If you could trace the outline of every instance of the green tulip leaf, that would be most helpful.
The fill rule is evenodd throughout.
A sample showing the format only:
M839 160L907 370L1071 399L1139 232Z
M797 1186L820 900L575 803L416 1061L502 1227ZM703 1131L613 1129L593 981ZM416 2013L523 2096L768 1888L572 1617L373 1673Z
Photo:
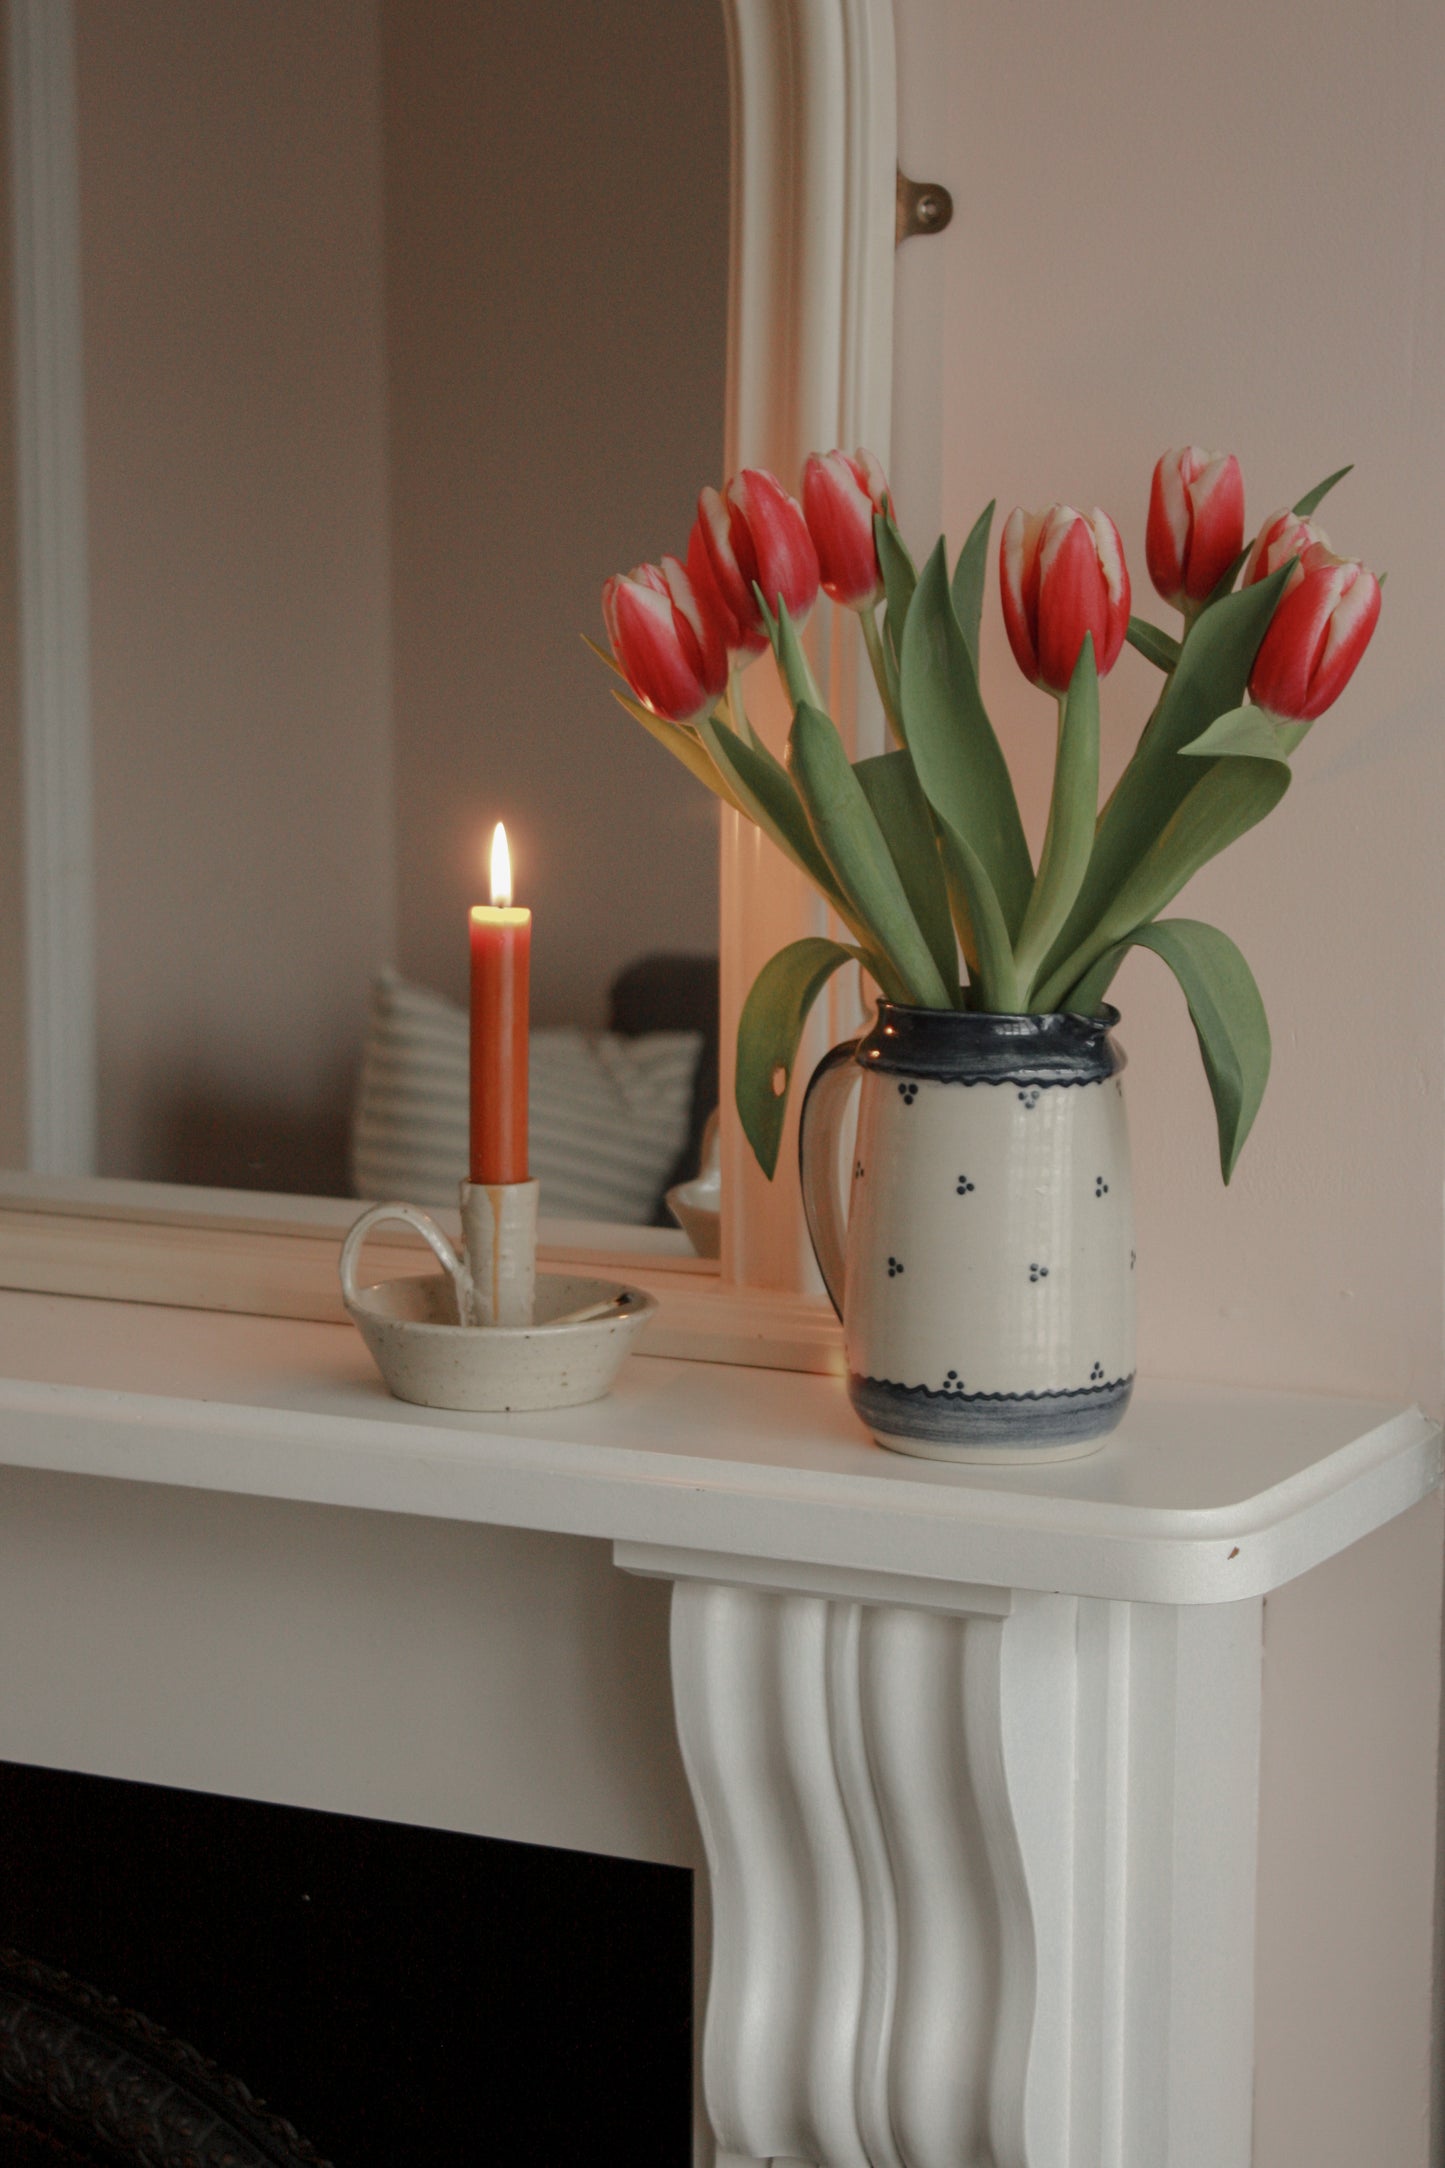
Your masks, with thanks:
M874 515L874 536L884 587L884 627L881 645L887 682L888 705L896 718L899 713L899 667L904 627L917 583L917 575L913 562L890 510Z
M997 503L993 499L979 517L966 540L955 566L951 586L954 609L977 676L979 665L979 641L991 526Z
M1008 926L987 871L971 845L943 815L935 814L948 894L959 942L968 960L970 973L969 1006L995 1013L1018 1013L1023 1009Z
M874 514L874 536L884 587L888 630L893 639L896 653L901 651L902 632L917 584L916 568L891 511Z
M834 907L846 916L845 902L815 840L805 811L788 773L765 746L749 743L715 718L703 718L697 727L700 739L732 793L739 810L759 827Z
M1203 758L1239 757L1275 760L1287 760L1312 727L1310 723L1277 722L1266 710L1251 704L1232 709L1215 719L1198 739L1180 749L1184 756Z
M1204 607L1205 614L1233 591L1237 577L1247 562L1250 552L1250 546L1246 546L1238 554L1217 582L1207 598Z
M730 780L710 755L697 730L657 717L628 694L613 687L613 693L619 704L700 781L728 806L752 817L732 788Z
M785 601L780 594L776 616L769 607L760 587L754 582L754 590L777 663L795 709L804 702L821 707L821 699L810 667Z
M1294 514L1299 517L1309 518L1336 485L1353 470L1353 462L1336 471L1305 494L1292 508Z
M1152 950L1169 966L1184 993L1197 1038L1216 1113L1222 1176L1228 1184L1260 1106L1271 1066L1271 1039L1263 1002L1249 966L1235 944L1218 929L1198 921L1177 918L1140 928L1099 959L1065 1004L1085 1015L1094 1015L1127 951L1136 946Z
M876 819L914 915L954 1006L958 989L958 955L948 893L931 812L907 752L894 751L856 763L854 771Z
M1181 748L1196 741L1219 715L1241 706L1254 658L1288 579L1288 565L1265 580L1226 597L1203 612L1192 627L1133 755L1101 815L1089 868L1072 911L1044 966L1051 979L1111 907L1122 886L1148 854L1200 780L1196 764L1178 759ZM1113 939L1129 929L1118 928Z
M798 1047L811 1008L828 979L845 963L856 960L871 970L871 961L860 948L818 937L805 937L786 946L763 967L748 994L739 1018L735 1078L735 1101L743 1130L765 1175L771 1180L775 1174Z
M981 698L976 671L951 599L943 543L940 539L921 574L904 630L901 663L902 711L908 747L925 793L935 810L980 863L1012 939L1022 923L1033 887L1033 870L1008 767Z
M1163 630L1136 616L1131 616L1126 636L1130 645L1167 674L1177 666L1182 644Z
M1281 800L1292 778L1288 762L1258 758L1222 759L1206 767L1162 831L1116 892L1091 931L1041 987L1036 1005L1041 1011L1053 1010L1109 949L1152 921L1202 866L1268 815Z
M1092 634L1086 633L1065 700L1061 702L1057 754L1048 823L1037 876L1016 945L1017 972L1025 1006L1033 980L1073 906L1089 864L1097 820L1099 764L1099 695Z
M883 982L888 997L931 1008L951 1007L950 994L919 925L873 809L847 757L836 726L823 711L806 702L798 707L788 742L787 765L816 840L848 908L850 923L868 937L868 944L891 968L893 983Z

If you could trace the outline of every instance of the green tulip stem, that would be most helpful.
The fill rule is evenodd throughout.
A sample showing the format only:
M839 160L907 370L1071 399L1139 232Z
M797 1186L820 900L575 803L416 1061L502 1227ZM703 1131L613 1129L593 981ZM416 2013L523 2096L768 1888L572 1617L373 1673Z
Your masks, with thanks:
M873 675L893 737L898 747L903 748L906 742L900 718L889 690L888 677L881 636L874 608L870 606L860 610L858 616Z
M1086 633L1067 693L1059 693L1055 769L1047 829L1038 869L1015 945L1015 962L1026 1008L1037 1005L1029 998L1074 907L1087 872L1095 837L1099 766L1099 723L1098 690L1092 635Z

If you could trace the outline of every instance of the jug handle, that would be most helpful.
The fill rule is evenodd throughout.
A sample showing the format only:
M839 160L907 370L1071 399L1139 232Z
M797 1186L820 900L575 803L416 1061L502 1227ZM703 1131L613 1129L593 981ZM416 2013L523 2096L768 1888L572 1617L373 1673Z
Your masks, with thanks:
M815 1068L803 1101L799 1129L800 1184L808 1233L830 1299L841 1320L843 1313L845 1272L847 1211L838 1162L838 1147L850 1093L858 1075L854 1058L860 1039L856 1038L831 1048Z

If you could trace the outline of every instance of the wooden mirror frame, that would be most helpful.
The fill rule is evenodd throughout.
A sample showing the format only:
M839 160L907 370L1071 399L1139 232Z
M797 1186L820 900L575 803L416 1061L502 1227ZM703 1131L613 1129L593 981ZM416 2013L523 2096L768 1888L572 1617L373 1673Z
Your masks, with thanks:
M338 1316L334 1258L353 1204L89 1179L96 1146L96 1059L82 347L73 0L7 0L15 362L25 915L27 1126L32 1173L0 1176L0 1285L285 1315ZM895 232L896 92L892 0L723 0L730 80L731 226L725 466L768 465L794 484L810 449L864 444L889 457ZM827 928L822 902L748 823L724 812L721 859L723 1250L720 1276L673 1268L669 1283L696 1306L696 1330L672 1330L668 1351L717 1354L718 1303L762 1359L814 1368L834 1339L818 1303L788 1143L775 1184L766 1183L749 1154L732 1105L731 1054L739 1008L755 970L784 941ZM852 628L821 603L810 630L814 661L840 725L858 752L882 749L881 722L871 688L859 682ZM813 1026L800 1058L807 1063L856 1016L856 994L842 993ZM782 726L766 661L753 702L766 730ZM633 1270L641 1260L614 1245L606 1253ZM575 1240L553 1254L584 1254Z

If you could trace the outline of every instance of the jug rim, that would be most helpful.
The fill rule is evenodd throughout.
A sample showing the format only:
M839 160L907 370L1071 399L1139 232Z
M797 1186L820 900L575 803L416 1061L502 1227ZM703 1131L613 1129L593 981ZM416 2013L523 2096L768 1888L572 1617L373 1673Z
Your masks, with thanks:
M1105 1003L1093 1017L1067 1011L1040 1013L1001 1013L913 1007L879 998L874 1025L858 1043L855 1058L862 1069L932 1081L957 1083L1082 1084L1101 1082L1118 1075L1126 1065L1126 1055L1111 1035L1120 1020L1118 1009Z

